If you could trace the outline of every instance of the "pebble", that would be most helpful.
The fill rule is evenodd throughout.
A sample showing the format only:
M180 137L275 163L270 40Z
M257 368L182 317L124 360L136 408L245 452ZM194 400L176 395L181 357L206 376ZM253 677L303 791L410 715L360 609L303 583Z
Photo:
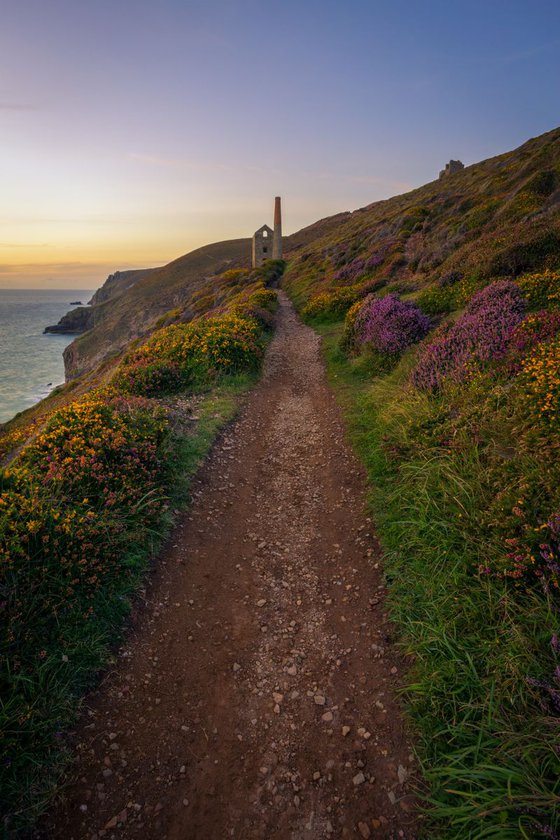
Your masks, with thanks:
M333 718L333 713L330 711L326 711L322 716L322 720L325 722L332 722Z
M323 695L317 694L314 697L314 703L317 705L324 706L326 702L326 698Z
M343 737L346 737L349 733L351 729L352 728L346 725L342 727L342 733Z
M364 822L359 822L358 825L358 829L362 837L367 839L371 837L371 832L369 826Z
M365 781L365 777L362 771L358 772L353 778L353 782L354 786L358 786L364 783Z

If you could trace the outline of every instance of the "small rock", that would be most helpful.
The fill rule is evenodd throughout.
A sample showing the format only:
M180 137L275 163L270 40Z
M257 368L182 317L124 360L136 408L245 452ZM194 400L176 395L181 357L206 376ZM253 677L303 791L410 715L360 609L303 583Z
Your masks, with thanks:
M354 786L358 786L364 783L365 781L365 777L362 771L356 774L353 778L353 782Z
M323 695L317 694L314 697L314 703L317 705L324 706L326 702L326 698Z
M358 829L360 833L363 838L366 838L366 840L371 837L371 832L369 826L364 822L359 822L358 825Z
M343 737L346 737L349 733L351 728L348 726L343 726L342 729L342 733Z
M406 780L408 776L408 772L404 766L400 764L399 763L397 772L398 776L399 782L402 786Z
M292 665L287 668L287 672L290 676L294 676L297 675L297 667L294 665Z
M236 663L234 663L232 667L232 669L235 674L237 672L242 669L241 668L240 664Z
M322 716L322 720L325 722L332 722L333 718L333 713L330 711L326 711Z
M260 608L261 607L265 606L267 602L266 599L262 599L258 600L256 605Z

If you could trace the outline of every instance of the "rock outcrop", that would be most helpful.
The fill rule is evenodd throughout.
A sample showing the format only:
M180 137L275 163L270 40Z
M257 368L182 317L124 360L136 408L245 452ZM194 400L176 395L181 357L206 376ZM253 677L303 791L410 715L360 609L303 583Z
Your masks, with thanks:
M57 324L45 327L44 333L77 335L82 333L89 329L93 326L93 316L92 307L86 306L81 306L71 310L62 317Z

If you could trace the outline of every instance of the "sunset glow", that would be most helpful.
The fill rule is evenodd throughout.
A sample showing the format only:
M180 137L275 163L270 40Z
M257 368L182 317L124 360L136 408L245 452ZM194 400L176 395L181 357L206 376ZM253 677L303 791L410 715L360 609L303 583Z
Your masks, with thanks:
M554 127L557 119L559 5L552 3L505 2L460 4L397 2L286 2L272 10L252 0L193 2L186 0L78 3L67 0L22 0L4 7L0 35L0 146L0 285L95 287L111 270L161 264L208 242L251 235L271 214L271 196L283 194L286 234L327 215L361 206L432 180L450 156L470 164Z

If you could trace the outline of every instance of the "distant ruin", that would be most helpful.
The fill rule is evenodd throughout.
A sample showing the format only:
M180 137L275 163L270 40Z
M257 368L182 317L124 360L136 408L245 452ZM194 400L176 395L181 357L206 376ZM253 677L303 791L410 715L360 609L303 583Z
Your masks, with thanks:
M452 175L464 169L464 164L459 160L451 160L446 164L444 169L440 171L439 176L439 180L447 176Z
M252 241L252 267L256 268L262 265L266 260L273 259L282 259L282 232L281 209L281 198L277 196L275 199L274 222L274 230L265 224L254 233Z

